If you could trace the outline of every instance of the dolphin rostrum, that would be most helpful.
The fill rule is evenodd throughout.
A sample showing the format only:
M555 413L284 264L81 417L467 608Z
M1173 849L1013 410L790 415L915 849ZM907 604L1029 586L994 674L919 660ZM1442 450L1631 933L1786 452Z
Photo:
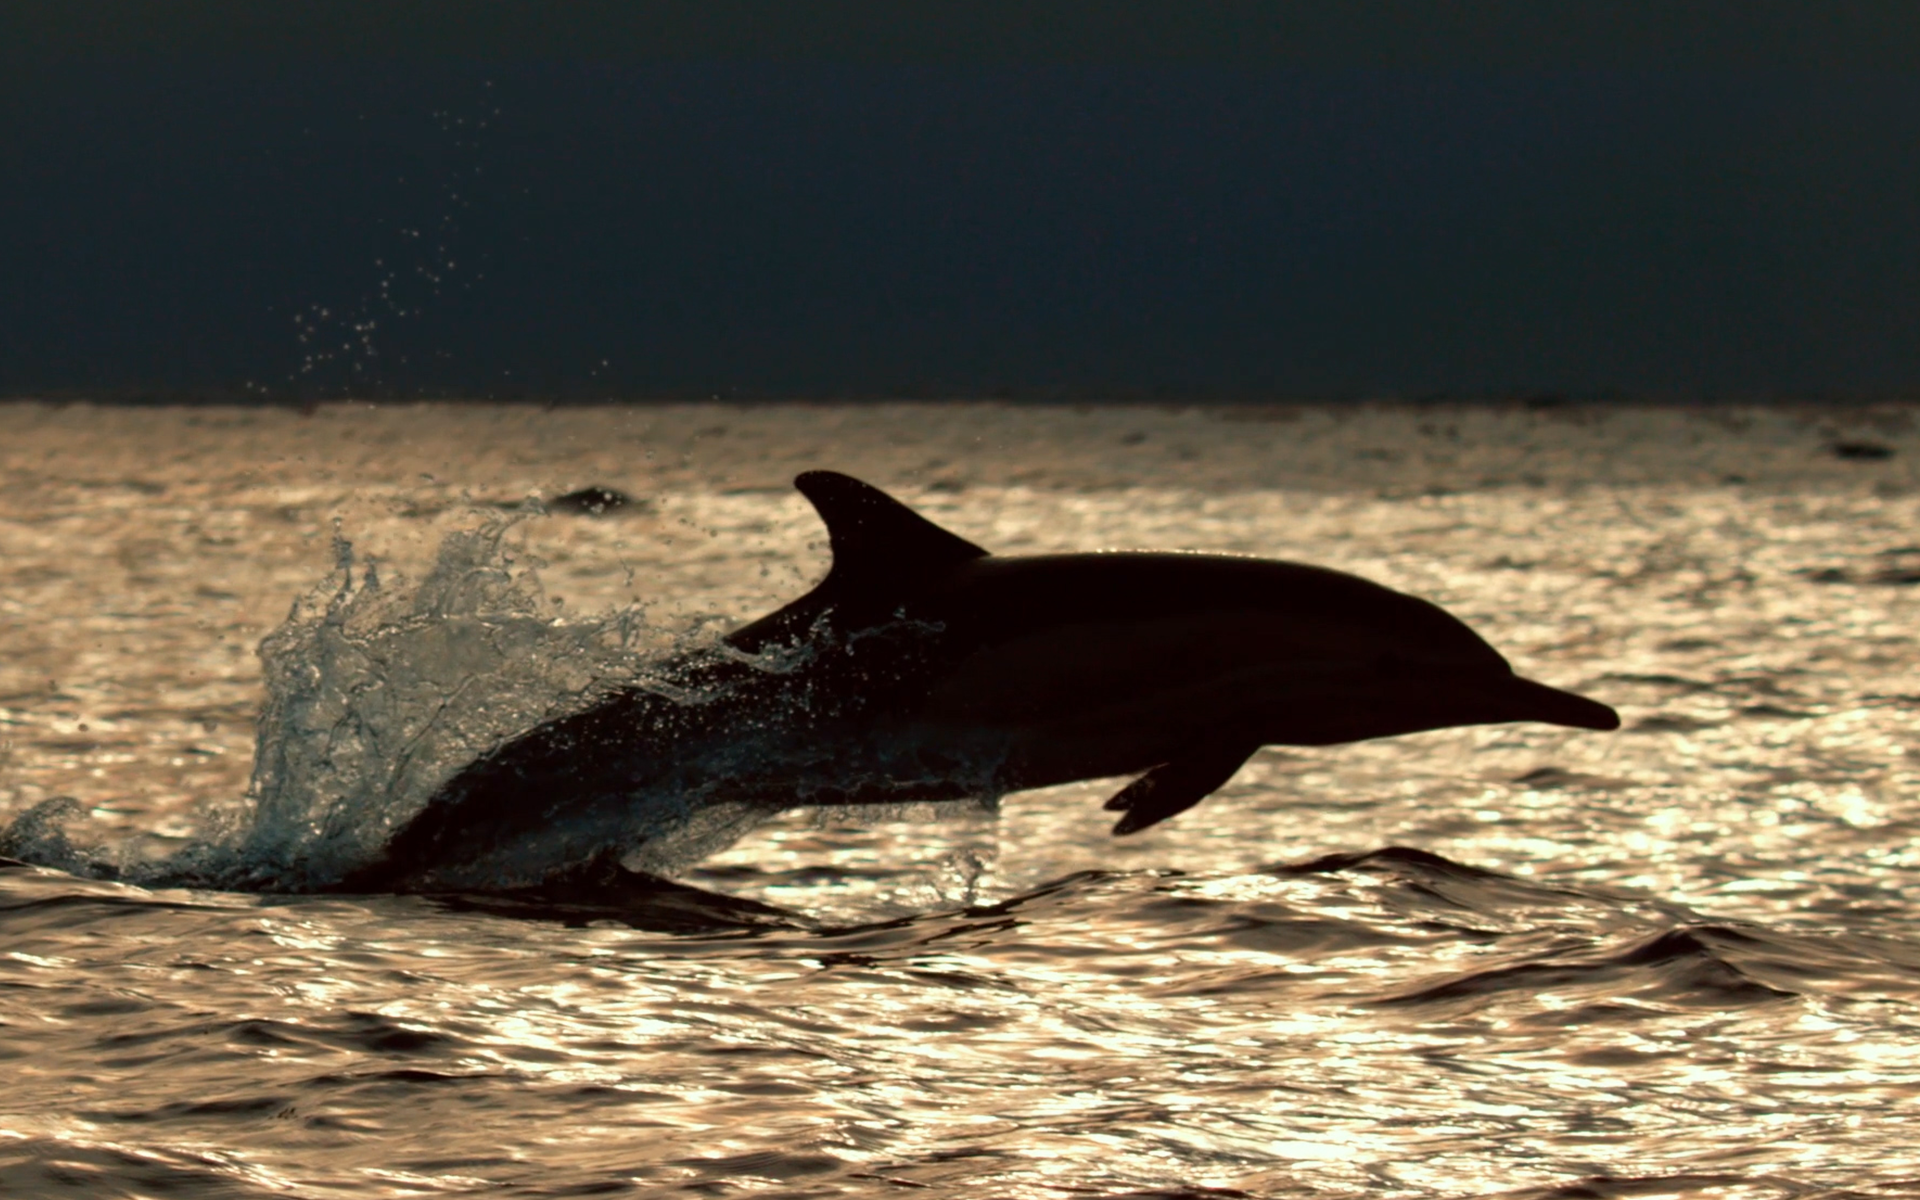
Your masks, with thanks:
M1122 814L1112 832L1131 835L1192 807L1225 783L1261 745L1325 745L1462 725L1533 721L1604 731L1620 725L1612 707L1517 676L1503 657L1460 621L1433 604L1335 570L1289 562L1196 553L1109 552L1001 558L943 529L872 486L834 471L806 471L794 481L826 523L833 558L828 576L808 594L727 636L717 649L670 663L655 686L629 688L507 741L459 771L386 844L381 858L337 883L339 890L454 890L538 884L546 873L629 850L650 836L633 815L637 796L675 796L685 811L726 799L774 810L799 806L959 800L1106 776L1137 776L1105 804Z

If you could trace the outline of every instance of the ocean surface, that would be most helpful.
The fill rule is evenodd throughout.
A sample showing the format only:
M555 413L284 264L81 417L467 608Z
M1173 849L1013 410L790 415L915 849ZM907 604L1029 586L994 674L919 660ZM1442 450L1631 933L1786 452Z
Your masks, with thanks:
M1892 1197L1920 1195L1920 681L1920 438L1906 410L1387 406L1190 409L995 406L321 407L312 412L21 405L0 408L0 1195L43 1197L727 1196L1186 1197ZM291 895L288 865L323 843L374 842L484 748L802 593L825 570L825 534L789 480L812 466L858 474L998 553L1182 547L1320 562L1435 600L1470 623L1526 674L1618 706L1617 734L1522 725L1444 731L1343 747L1264 750L1209 802L1135 838L1110 838L1109 780L936 809L786 813L672 865L677 884L623 903ZM620 489L633 502L595 515L545 503L588 485Z

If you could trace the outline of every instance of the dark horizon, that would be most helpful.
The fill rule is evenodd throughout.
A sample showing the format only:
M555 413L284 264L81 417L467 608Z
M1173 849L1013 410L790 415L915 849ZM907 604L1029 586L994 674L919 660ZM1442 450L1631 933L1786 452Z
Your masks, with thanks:
M287 14L210 1L162 8L84 2L16 9L4 101L6 288L0 291L0 396L139 400L871 398L1207 400L1384 398L1875 399L1920 395L1920 80L1898 45L1920 22L1893 6L1741 9L1700 3L1603 21L1588 5L1495 5L1452 19L1406 3L1298 8L1279 18L1256 6L1064 5L1041 20L1000 5L916 12L857 6L497 5L464 22L446 5L315 4Z

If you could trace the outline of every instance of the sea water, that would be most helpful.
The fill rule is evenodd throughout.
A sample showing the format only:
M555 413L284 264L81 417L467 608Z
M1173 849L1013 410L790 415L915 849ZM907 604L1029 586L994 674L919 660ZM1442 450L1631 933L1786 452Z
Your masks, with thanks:
M0 847L15 863L0 870L0 1194L31 1196L757 1195L762 1196L1897 1196L1920 1190L1920 777L1914 763L1920 440L1903 410L1381 406L1194 409L934 406L387 407L124 409L18 404L0 408ZM466 759L799 595L825 570L824 532L789 480L811 466L865 477L997 553L1175 547L1315 561L1438 601L1470 623L1526 674L1618 706L1618 734L1523 726L1450 730L1339 748L1267 748L1205 804L1135 838L1111 838L1107 780L942 809L687 814L669 891L624 906L296 894L318 869L363 855ZM621 489L633 503L592 516L545 503L590 484Z

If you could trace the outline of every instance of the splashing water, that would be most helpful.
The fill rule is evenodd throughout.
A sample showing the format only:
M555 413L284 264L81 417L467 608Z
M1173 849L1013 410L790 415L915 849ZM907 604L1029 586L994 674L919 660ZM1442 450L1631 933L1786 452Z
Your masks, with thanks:
M244 799L206 810L203 839L160 861L142 861L137 845L76 847L64 827L83 810L64 796L43 802L19 817L0 840L0 853L93 876L119 877L149 885L188 884L246 890L299 891L330 881L373 856L392 832L421 809L448 775L501 741L557 715L580 709L622 686L646 686L663 662L702 638L698 628L675 636L650 626L637 603L599 614L563 616L539 583L537 559L515 555L506 538L523 515L491 516L476 528L449 533L427 575L416 586L399 576L383 579L374 560L357 561L352 544L336 531L333 569L259 646L266 688L251 780ZM709 828L696 840L710 848L720 830Z
M247 868L283 884L323 881L374 854L390 831L418 811L449 773L505 737L638 678L645 667L648 627L634 606L583 619L561 618L538 584L537 561L519 562L503 542L515 519L503 517L446 537L431 571L416 587L382 582L372 561L356 575L351 543L336 539L334 571L261 646L268 696L259 720L255 765L236 845Z
M539 582L540 559L514 551L507 535L532 512L487 516L477 527L448 533L423 580L386 576L335 528L333 569L258 646L267 696L258 718L252 776L242 799L203 808L200 838L164 857L144 854L140 838L120 845L76 845L67 829L85 810L69 797L54 797L22 813L0 837L0 855L146 886L192 886L244 891L301 892L323 888L371 861L461 768L519 734L630 688L651 693L667 704L692 709L714 703L755 674L789 674L813 656L808 645L774 646L750 655L718 641L703 622L675 632L648 623L643 604L565 616ZM789 758L798 779L837 761L818 747L779 747L726 732L691 758L713 782L696 784L670 773L509 845L497 847L454 881L481 889L533 880L612 848L628 870L665 877L725 847L784 808L766 798L730 799L724 782L770 754ZM890 804L839 806L839 818L858 821L990 816L998 800L984 789L973 804ZM959 894L970 896L984 865L972 852L954 863Z

